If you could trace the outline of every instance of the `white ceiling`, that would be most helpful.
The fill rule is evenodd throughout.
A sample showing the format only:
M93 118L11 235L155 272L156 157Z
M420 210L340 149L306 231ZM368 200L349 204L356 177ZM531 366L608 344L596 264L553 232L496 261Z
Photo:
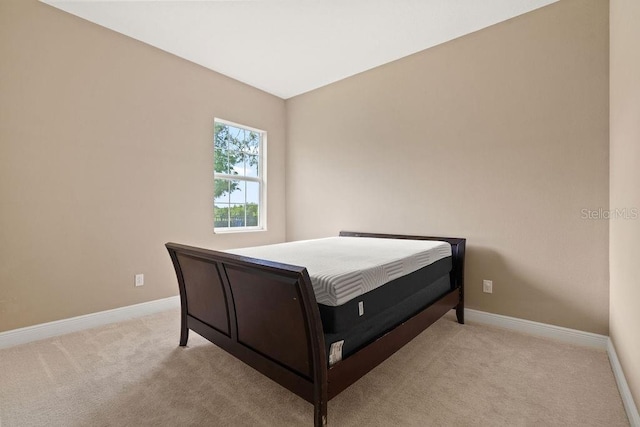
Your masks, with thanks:
M150 0L135 1L117 0L40 0L48 4L196 63L285 99L328 84L555 2L556 0L245 0L178 1Z

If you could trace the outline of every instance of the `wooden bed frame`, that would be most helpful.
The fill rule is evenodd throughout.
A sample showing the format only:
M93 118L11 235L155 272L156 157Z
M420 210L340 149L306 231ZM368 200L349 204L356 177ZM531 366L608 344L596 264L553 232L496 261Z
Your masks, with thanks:
M312 285L306 268L172 243L166 244L177 275L181 300L181 326L180 347L187 344L189 328L314 405L314 427L327 425L327 402L397 351L450 310L455 308L458 322L464 324L464 275L465 239L453 238L380 234L342 231L340 236L446 241L452 245L453 270L450 275L453 290L399 325L340 362L328 367L322 324Z

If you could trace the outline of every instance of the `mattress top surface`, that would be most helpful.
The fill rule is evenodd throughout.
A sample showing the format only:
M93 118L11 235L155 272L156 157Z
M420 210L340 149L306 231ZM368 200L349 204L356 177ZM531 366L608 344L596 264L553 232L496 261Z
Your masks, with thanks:
M312 282L317 302L331 306L341 305L390 281L418 270L452 254L450 243L440 241L355 237L331 237L326 238L228 250L226 252L249 257L306 267Z

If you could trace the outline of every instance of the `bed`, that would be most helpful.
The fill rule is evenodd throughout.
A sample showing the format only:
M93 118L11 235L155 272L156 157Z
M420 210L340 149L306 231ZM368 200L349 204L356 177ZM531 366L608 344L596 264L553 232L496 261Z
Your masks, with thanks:
M327 402L390 356L450 310L455 309L458 322L464 324L464 275L465 239L455 238L382 234L342 231L337 238L322 239L221 252L172 243L166 244L176 272L181 300L181 323L180 346L186 346L190 329L197 333L314 405L314 423L315 427L327 425ZM373 255L379 245L381 259ZM296 265L296 261L306 260L307 265ZM410 255L395 258L405 251ZM312 252L307 247L320 248Z

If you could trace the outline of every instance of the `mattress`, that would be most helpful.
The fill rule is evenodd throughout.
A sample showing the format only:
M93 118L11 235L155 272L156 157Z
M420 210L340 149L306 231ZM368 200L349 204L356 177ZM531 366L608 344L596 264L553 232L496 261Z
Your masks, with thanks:
M350 329L376 316L390 307L400 303L423 289L443 276L448 276L452 268L452 257L447 257L439 260L410 274L395 279L373 290L359 296L339 306L329 306L322 304L318 305L325 333L339 333Z
M328 365L330 366L356 352L382 335L413 316L451 291L449 274L446 274L427 285L409 297L362 322L358 323L348 330L331 333L324 332L325 344ZM405 276L424 284L424 279L421 275L425 272L421 270Z
M326 306L340 306L387 283L434 263L452 255L450 243L438 241L353 237L342 236L255 247L229 250L225 252L249 257L306 267L312 283L317 302Z

